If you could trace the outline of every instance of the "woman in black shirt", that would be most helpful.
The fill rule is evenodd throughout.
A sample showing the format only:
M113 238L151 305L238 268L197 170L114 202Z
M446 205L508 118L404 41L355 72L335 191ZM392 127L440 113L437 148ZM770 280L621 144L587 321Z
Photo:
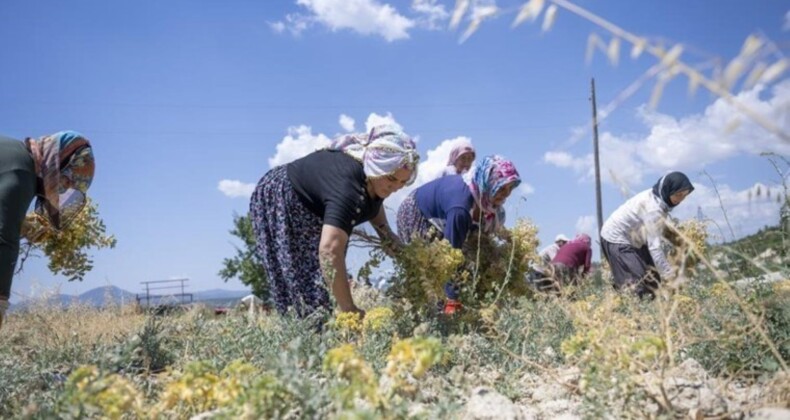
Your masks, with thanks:
M356 307L351 296L346 275L345 253L353 227L369 220L382 240L397 243L398 239L389 226L382 203L389 195L414 181L419 157L412 139L397 128L385 125L373 128L370 133L348 135L339 139L328 149L317 151L286 165L272 169L261 179L251 199L250 213L257 242L257 250L268 276L277 310L283 314L292 306L298 315L304 317L319 308L331 309L327 286L328 282L340 310L357 312L364 316L364 312Z

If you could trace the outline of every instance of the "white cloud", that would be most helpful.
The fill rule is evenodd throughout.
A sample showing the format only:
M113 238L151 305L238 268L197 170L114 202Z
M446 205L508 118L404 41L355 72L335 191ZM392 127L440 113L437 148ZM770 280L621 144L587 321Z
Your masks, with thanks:
M289 14L285 16L285 21L269 22L269 27L276 33L280 34L287 30L294 36L298 36L314 23L315 19L309 16L298 14Z
M366 132L370 132L372 128L379 125L386 124L393 125L399 129L403 130L403 127L399 124L396 121L392 114L388 112L386 115L380 115L375 113L371 113L368 117L365 124L366 128Z
M516 190L512 195L513 197L517 197L530 195L534 193L535 191L534 187L530 184L522 180L521 184L519 186Z
M585 170L588 166L588 157L577 158L566 152L558 151L549 151L544 154L544 161L545 161L561 168L570 168L578 172Z
M388 4L382 4L375 0L296 0L298 4L308 9L311 14L301 19L307 21L321 23L333 31L348 29L363 35L378 35L390 42L401 39L409 38L408 30L415 26L414 21L402 15L392 6Z
M282 21L270 22L268 23L270 28L276 33L282 33L285 31L286 27L285 22L284 24Z
M218 185L218 190L227 196L231 198L241 197L248 198L252 195L256 185L251 183L244 183L238 180L234 180L222 179Z
M345 114L341 114L339 118L339 123L344 130L348 132L350 132L354 131L355 127L355 120L347 115Z
M757 155L763 152L774 152L781 155L790 155L790 143L767 131L753 122L721 98L707 107L703 113L677 118L642 107L638 108L638 116L649 129L649 133L643 137L634 139L629 136L619 136L605 131L600 138L601 170L604 181L632 186L641 184L644 176L664 173L671 170L696 171L712 163L743 154ZM785 132L790 132L790 80L775 85L768 93L763 85L738 94L736 99L748 108L770 120ZM584 179L590 179L594 176L593 155L574 156L564 151L549 151L544 156L544 161L559 167L572 169ZM761 94L770 93L770 98L761 99Z
M586 215L578 218L576 224L576 233L584 233L589 235L593 237L597 236L597 222L595 217L591 215Z
M695 188L693 193L673 211L672 215L682 220L695 218L700 214L713 222L708 228L713 240L732 240L732 233L727 223L728 219L736 237L750 234L767 225L776 225L779 221L779 213L781 204L777 202L777 196L784 192L780 186L770 186L760 183L756 183L751 187L741 190L734 190L727 184L717 184L721 204L714 188L700 182L694 182Z
M789 11L787 12L786 13L784 19L783 31L787 31L790 30L790 11Z
M438 0L413 0L411 8L418 16L416 23L419 27L430 30L436 30L441 29L449 18L449 14L443 5L438 3Z
M288 134L276 147L276 152L274 156L268 159L269 166L273 167L285 164L302 157L316 150L327 147L331 144L331 139L323 134L313 135L311 127L304 125L300 125L299 127L288 127Z

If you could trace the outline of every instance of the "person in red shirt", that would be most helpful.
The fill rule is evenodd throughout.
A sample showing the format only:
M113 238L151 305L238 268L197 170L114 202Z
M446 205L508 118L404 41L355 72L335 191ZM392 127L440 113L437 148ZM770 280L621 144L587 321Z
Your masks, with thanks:
M589 273L591 265L591 259L592 253L590 236L586 234L578 234L575 238L561 247L551 262L554 274L553 276L556 286L562 287L570 284L577 285L579 280Z

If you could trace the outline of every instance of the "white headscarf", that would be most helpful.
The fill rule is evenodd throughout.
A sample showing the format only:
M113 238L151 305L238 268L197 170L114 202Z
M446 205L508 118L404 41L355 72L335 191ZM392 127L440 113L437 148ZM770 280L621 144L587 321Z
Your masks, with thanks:
M369 178L378 178L390 175L400 169L412 170L412 174L406 185L413 183L416 178L419 159L415 143L409 136L393 125L382 125L372 128L369 134L361 133L350 134L338 139L332 144L331 148L343 151L363 163L365 175Z

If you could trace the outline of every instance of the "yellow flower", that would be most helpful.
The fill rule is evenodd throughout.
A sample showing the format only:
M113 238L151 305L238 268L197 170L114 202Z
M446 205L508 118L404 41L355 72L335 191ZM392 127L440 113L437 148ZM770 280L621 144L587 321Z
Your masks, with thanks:
M130 381L117 374L111 374L107 375L101 372L94 366L85 366L79 368L70 375L65 385L64 400L64 408L72 407L84 412L98 414L105 418L118 419L128 413L134 413L138 415L142 414L143 399L141 394Z
M680 294L676 294L674 298L677 303L679 311L684 314L689 314L693 312L696 305L696 301L690 297L685 295Z
M773 292L776 294L790 294L790 279L786 279L781 281L775 282L772 286Z
M394 315L393 311L387 307L376 307L367 312L363 322L365 331L373 331L373 332L385 330L393 325Z
M192 362L185 367L185 371L181 374L177 374L178 378L167 384L160 398L160 404L162 409L170 409L180 405L188 408L193 411L206 411L217 407L218 403L215 392L215 388L221 381L220 377L215 373L211 365L206 362Z
M444 353L440 340L430 337L428 338L411 338L399 341L394 344L388 357L388 363L386 369L386 374L391 377L396 378L408 373L417 378L422 377L428 369L442 360Z
M341 331L352 332L358 332L362 330L362 323L360 318L360 314L355 312L341 312L337 314L334 325L337 329Z

